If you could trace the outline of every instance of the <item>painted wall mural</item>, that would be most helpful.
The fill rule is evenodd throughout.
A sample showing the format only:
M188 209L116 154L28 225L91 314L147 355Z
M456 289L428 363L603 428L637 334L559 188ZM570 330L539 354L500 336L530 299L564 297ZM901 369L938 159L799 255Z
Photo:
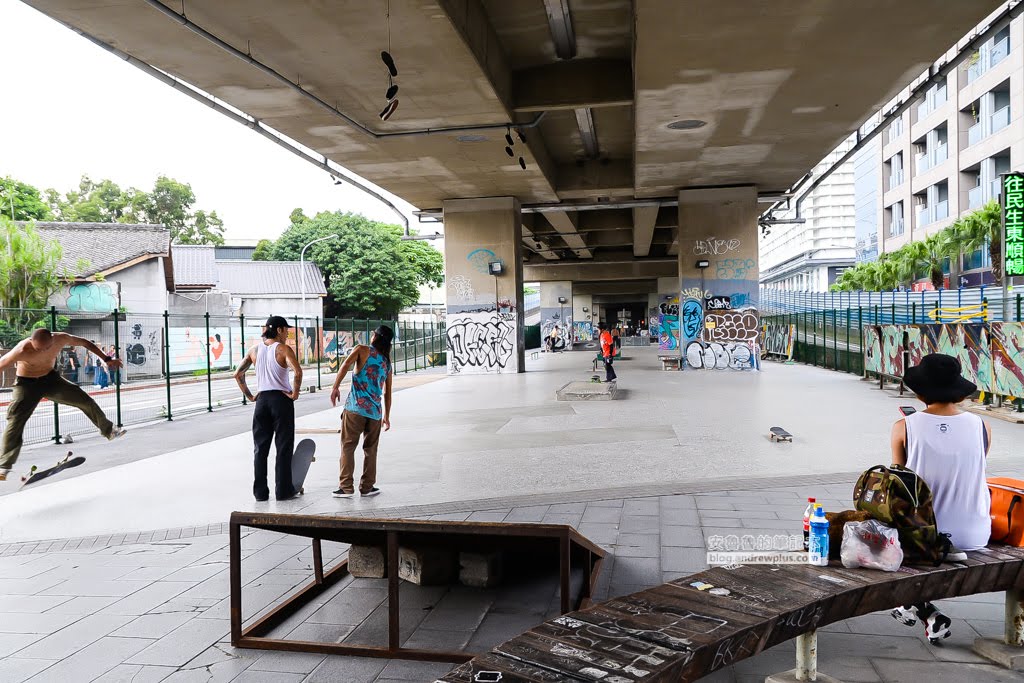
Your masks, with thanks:
M118 308L117 299L110 284L90 282L72 285L68 288L65 306L68 310L75 312L91 312L110 313Z
M704 311L702 303L695 300L687 300L683 308L683 329L687 339L684 357L687 366L693 369L716 370L758 370L760 329L759 319L756 310L728 310ZM702 324L693 325L699 315L703 316Z
M757 312L753 310L733 311L724 311L708 312L705 316L703 335L703 340L707 342L752 341L757 339L759 335L759 322Z
M124 327L123 358L125 365L125 378L152 376L160 376L163 371L163 328L162 321L137 318L129 316Z
M504 320L495 309L468 313L461 313L451 319L447 327L446 333L448 369L449 374L477 374L511 372L516 372L516 340L515 321Z
M673 295L666 295L664 301L659 305L658 313L659 351L678 351L680 347L680 311L679 298Z
M230 368L230 354L226 352L230 337L230 331L225 327L211 327L207 338L205 327L173 327L169 329L170 351L170 369L171 373L194 371L207 369L207 357L208 355L211 369L221 370Z
M918 364L923 356L930 353L941 353L953 356L960 360L964 376L978 386L979 390L1010 396L1019 395L1011 392L1021 390L1024 376L1024 361L1019 353L1024 346L1024 333L1021 329L1021 323L991 323L991 334L988 326L980 323L913 325L870 325L865 327L865 372L897 378L903 375L907 364Z
M688 299L683 303L681 316L683 337L687 340L695 340L700 338L704 323L704 310L701 302L695 299Z
M476 249L469 252L466 259L477 272L484 274L490 274L489 265L492 262L500 262L504 268L504 261L497 256L494 251L487 249Z
M754 353L754 344L750 342L729 342L725 343L715 342L709 343L698 341L691 341L686 348L685 358L688 366L695 369L742 370L756 368L756 359Z
M787 359L792 359L795 333L795 325L782 323L765 323L763 327L761 346L765 353Z
M1004 396L1024 397L1024 324L995 322L991 326L991 334L990 338L993 373L993 392Z
M591 342L593 339L593 325L591 321L575 321L572 323L573 327L574 342L577 343Z

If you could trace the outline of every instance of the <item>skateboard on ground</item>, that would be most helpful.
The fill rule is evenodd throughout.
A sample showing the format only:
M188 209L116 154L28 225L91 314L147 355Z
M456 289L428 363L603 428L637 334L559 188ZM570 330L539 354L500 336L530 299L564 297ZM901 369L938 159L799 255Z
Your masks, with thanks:
M297 492L302 493L304 482L309 470L311 463L315 461L315 457L316 443L311 439L303 439L297 445L294 452L292 462L292 478L293 486Z
M591 382L594 383L601 383L602 381L599 375L595 374L591 376Z
M35 466L32 467L27 475L22 477L22 488L50 477L64 470L79 466L85 462L85 458L80 456L74 458L70 450L65 457L52 467L40 470Z
M794 436L781 427L775 427L771 427L769 436L772 441L780 441L792 442Z

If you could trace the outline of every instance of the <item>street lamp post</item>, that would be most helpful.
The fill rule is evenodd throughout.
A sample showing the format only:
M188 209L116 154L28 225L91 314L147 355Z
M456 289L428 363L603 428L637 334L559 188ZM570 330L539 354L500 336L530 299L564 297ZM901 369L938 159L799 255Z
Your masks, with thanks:
M300 252L300 270L301 304L301 313L304 319L306 315L305 304L306 283L304 265L304 256L306 249L316 243L330 239L341 238L339 234L332 234L313 240L304 245Z

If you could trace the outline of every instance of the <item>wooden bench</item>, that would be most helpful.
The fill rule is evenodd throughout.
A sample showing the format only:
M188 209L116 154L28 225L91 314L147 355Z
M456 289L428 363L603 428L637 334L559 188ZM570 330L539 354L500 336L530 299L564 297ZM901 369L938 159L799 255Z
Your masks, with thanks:
M797 637L797 669L770 677L769 681L835 680L816 672L816 629L837 621L906 604L1000 590L1007 591L1006 642L978 640L975 651L1008 666L1024 662L1024 549L997 545L971 554L965 562L944 564L937 568L905 567L894 573L860 569L845 569L834 562L828 568L805 565L740 565L729 568L719 567L552 619L457 667L437 683L596 681L615 683L667 681L693 681L791 639Z
M659 360L661 361L663 370L681 370L682 357L678 356L659 355Z

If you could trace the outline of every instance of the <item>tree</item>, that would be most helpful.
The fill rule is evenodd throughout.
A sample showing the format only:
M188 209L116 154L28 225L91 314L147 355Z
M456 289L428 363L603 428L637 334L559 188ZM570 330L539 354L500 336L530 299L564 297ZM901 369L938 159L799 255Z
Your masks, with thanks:
M897 251L896 263L899 270L899 278L902 283L908 284L914 282L922 275L928 278L934 289L941 289L944 285L944 277L943 264L949 253L949 242L944 234L928 235L925 239L911 242Z
M42 220L49 220L52 216L48 207L41 197L38 189L32 186L9 177L0 179L0 214L15 221Z
M402 249L400 227L374 222L358 214L335 212L322 212L314 217L291 225L274 245L273 256L274 260L298 260L302 247L312 240L334 234L340 238L320 242L307 249L306 258L318 265L325 278L326 287L333 301L334 312L341 315L391 317L403 308L416 303L418 299L417 283L424 277L407 259L408 252Z
M123 190L111 180L95 181L83 174L78 188L62 195L52 188L46 191L47 205L57 220L108 223L155 223L170 228L173 240L180 244L223 244L223 222L215 211L191 210L196 198L190 185L162 176L158 177L151 193L132 187Z
M267 239L260 239L252 256L252 261L268 261L273 259L274 241Z
M48 298L59 289L62 282L70 276L61 265L63 253L58 242L45 240L35 229L33 223L19 224L4 216L0 216L0 310L5 323L19 332L29 328L37 319L38 311L27 310L45 308Z
M959 254L968 254L979 249L988 249L991 259L993 276L998 283L1002 278L1002 221L1001 208L998 201L992 200L979 209L956 220L948 229L951 234L951 243L955 245Z
M414 240L399 241L401 254L406 262L410 264L416 274L416 287L427 285L435 288L443 286L445 277L443 255L426 241ZM402 233L398 226L394 226L398 232L400 238Z

